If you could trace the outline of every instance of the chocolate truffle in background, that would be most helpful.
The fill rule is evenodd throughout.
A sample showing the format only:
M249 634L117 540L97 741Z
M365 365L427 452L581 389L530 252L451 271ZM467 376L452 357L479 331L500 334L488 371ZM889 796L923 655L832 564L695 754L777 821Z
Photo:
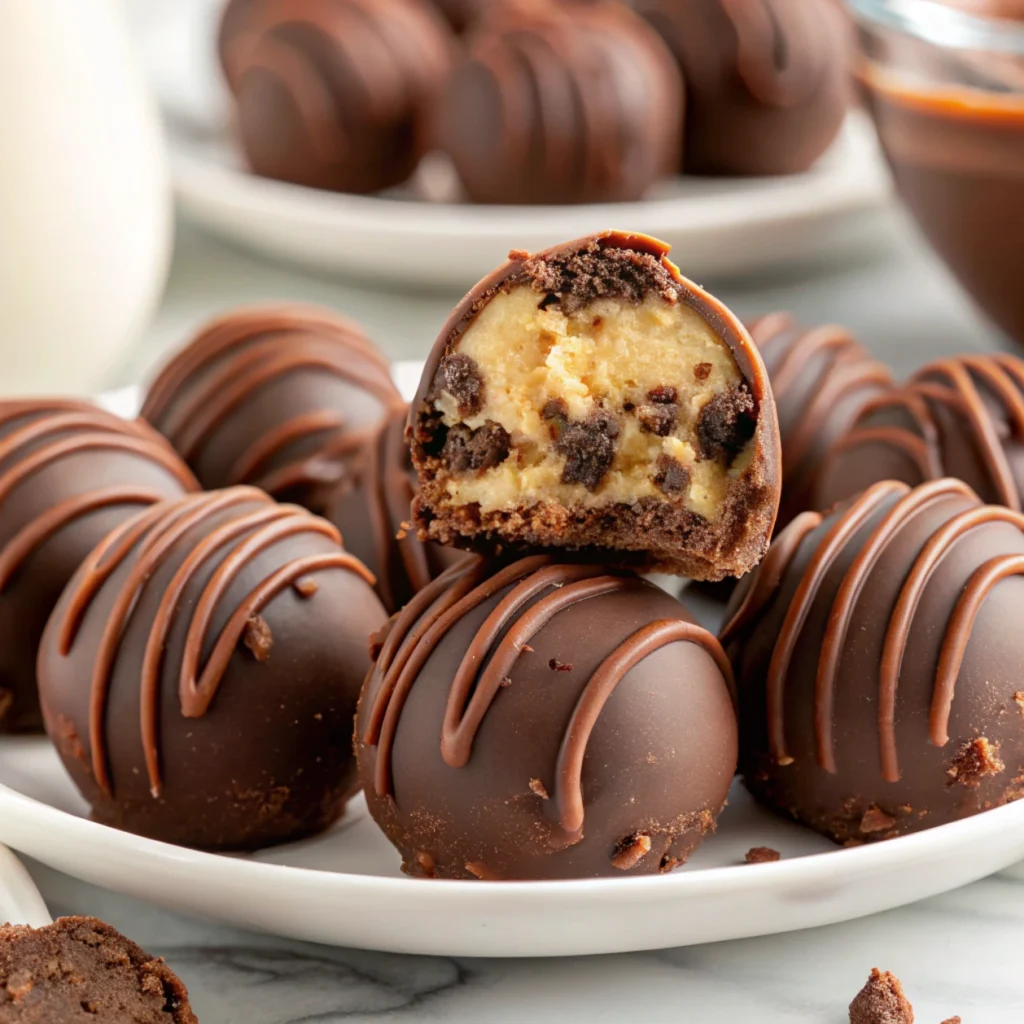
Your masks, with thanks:
M816 484L816 508L826 508L883 479L898 479L913 485L944 476L956 477L968 483L984 501L1021 511L1024 486L1024 360L1011 354L978 355L946 358L924 366L904 386L871 401L861 412L848 431L833 445Z
M345 548L363 562L375 576L377 593L389 613L394 613L436 576L466 555L459 551L419 540L412 522L411 504L416 492L416 478L404 436L408 409L400 407L392 411L350 458L341 482L330 497L324 515L340 529Z
M366 568L341 548L335 527L297 507L280 505L255 488L233 488L160 504L113 531L90 555L70 582L48 625L39 655L40 689L48 733L98 822L167 842L210 849L255 849L317 833L337 819L356 787L351 725L359 690L369 666L368 638L386 619Z
M741 769L747 786L762 803L842 843L856 844L891 838L954 821L1024 796L1024 695L1020 674L1024 637L1018 627L1024 585L1024 516L1007 508L984 505L963 482L944 478L914 489L894 481L881 482L826 516L805 512L777 537L764 561L738 589L721 639L736 671L740 707Z
M644 21L616 0L564 0L506 0L491 9L450 78L438 111L439 145L450 155L470 200L481 204L567 204L637 200L658 180L675 172L679 153L682 98L679 75L663 43Z
M42 727L35 668L38 645L50 613L79 564L109 531L150 504L199 488L188 468L159 435L142 423L124 421L85 402L43 399L0 402L0 732L39 731Z
M239 308L207 324L167 365L151 385L141 415L169 440L208 489L244 484L257 486L277 497L321 512L326 493L339 481L347 456L358 448L392 408L403 404L391 378L389 362L358 326L325 309L293 305Z
M679 602L645 580L597 565L560 563L548 555L535 555L510 564L470 558L424 588L388 627L360 699L355 732L360 773L371 814L402 854L404 871L415 876L462 879L552 879L655 874L681 865L715 825L734 774L736 737L729 665L714 636L695 623Z
M255 174L321 189L357 193L372 193L407 181L431 142L430 125L439 94L450 72L455 40L441 17L426 0L231 0L224 13L219 40L220 59L234 99L239 136L246 157Z
M438 8L456 32L461 34L470 29L498 0L430 0Z
M197 1024L185 986L161 959L154 958L109 925L91 917L64 917L47 926L36 929L20 925L0 925L0 1019L6 1022L48 1022L93 1021L97 1024L122 1024L126 1021Z
M421 538L485 551L549 548L598 551L603 559L698 579L716 580L752 569L766 551L778 505L781 473L776 413L764 366L745 328L721 303L681 276L666 256L668 246L646 236L607 232L531 255L520 251L467 295L442 329L428 362L411 413L413 459L421 488L414 505Z
M887 392L893 387L891 369L879 362L843 328L832 325L804 329L787 313L772 313L749 324L749 331L764 361L778 409L783 467L782 501L776 529L781 529L801 512L817 508L815 486L831 445L847 430L868 401Z
M682 70L686 96L683 170L694 175L778 175L804 172L824 153L840 131L849 104L849 28L843 16L833 3L817 0L634 0L634 5L666 41Z

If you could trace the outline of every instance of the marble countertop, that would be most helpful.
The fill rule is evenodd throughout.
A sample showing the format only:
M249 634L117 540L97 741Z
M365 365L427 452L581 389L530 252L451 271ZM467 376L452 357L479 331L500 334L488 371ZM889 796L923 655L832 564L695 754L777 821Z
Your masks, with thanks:
M189 986L201 1024L326 1024L337 1021L558 1022L736 1022L740 1024L843 1024L848 1004L875 965L901 976L921 1024L938 1024L956 1013L968 1024L994 1024L1024 1020L1024 971L1020 969L1019 938L1024 928L1024 876L999 875L956 892L851 924L775 937L643 954L544 961L451 960L318 948L231 930L171 915L30 865L53 914L90 913L111 921L150 951L164 955ZM786 278L705 283L744 316L786 307L809 322L840 321L856 329L867 344L903 371L940 354L999 346L1001 342L975 315L941 268L925 254L901 218L895 215L876 255L851 265L819 268ZM181 225L167 297L149 336L111 384L131 383L147 376L163 354L207 316L233 303L287 299L327 302L362 321L395 359L421 356L457 295L389 295L366 287L317 279L262 263Z

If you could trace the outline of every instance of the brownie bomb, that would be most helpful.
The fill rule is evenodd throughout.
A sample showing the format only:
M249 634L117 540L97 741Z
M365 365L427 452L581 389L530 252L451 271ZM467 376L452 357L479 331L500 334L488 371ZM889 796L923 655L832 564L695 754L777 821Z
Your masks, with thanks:
M238 132L247 159L254 173L302 185L341 192L370 193L406 182L431 142L430 126L435 106L451 66L454 44L450 30L432 6L419 0L231 0L224 12L219 39L220 60L234 100Z
M259 487L276 497L321 512L327 495L340 479L348 457L384 419L388 411L403 404L391 379L389 362L357 325L324 309L295 305L240 308L210 322L169 362L150 387L141 416L163 433L195 472L204 488L211 489L245 484Z
M507 564L472 558L446 572L417 595L379 638L375 666L364 687L355 726L361 777L371 814L402 854L404 871L418 877L495 880L641 875L667 871L681 864L714 826L734 774L736 738L729 665L714 636L695 623L675 598L633 575L597 565L562 563L545 554Z
M683 168L687 173L709 175L779 175L805 171L823 154L839 132L848 106L848 28L837 6L820 0L633 0L633 5L665 39L681 69L686 95Z
M506 0L493 6L469 40L467 52L451 76L438 109L439 143L452 159L469 199L480 204L561 204L638 200L657 180L675 172L679 160L682 95L679 74L664 44L644 21L617 0Z
M1020 672L1024 641L1016 625L1024 595L1024 516L1005 507L984 505L963 482L944 478L913 489L901 482L883 481L826 516L805 512L777 537L763 563L739 588L721 639L734 664L739 692L742 773L749 789L765 804L844 844L886 839L950 822L1024 796L1024 695Z
M37 649L47 621L64 587L87 554L113 528L149 505L199 487L186 466L161 437L144 424L125 421L85 402L55 399L0 402L0 732L38 731L42 729L35 670Z
M386 621L367 569L339 546L336 529L298 507L279 505L255 488L235 488L160 504L116 529L89 555L65 591L44 634L39 657L40 689L47 731L98 822L164 841L209 849L254 849L319 832L339 817L356 784L350 728L360 686L369 666L367 637Z
M608 559L705 580L743 574L757 563L767 547L780 495L779 441L775 409L763 364L745 329L725 307L682 276L666 257L667 246L645 236L608 232L531 255L519 252L469 293L443 327L427 364L411 413L412 454L421 485L415 507L421 538L484 550L535 547L596 550Z

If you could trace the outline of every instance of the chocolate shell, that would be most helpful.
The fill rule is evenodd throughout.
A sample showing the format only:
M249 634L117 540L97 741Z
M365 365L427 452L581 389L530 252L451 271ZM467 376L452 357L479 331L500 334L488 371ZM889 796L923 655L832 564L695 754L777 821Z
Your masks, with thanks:
M737 674L741 728L741 768L747 785L759 800L841 843L873 842L948 823L1024 796L1024 690L1020 681L1024 639L1016 625L1024 595L1024 516L1004 507L984 505L963 482L944 478L915 488L893 481L880 482L827 516L804 512L776 539L763 563L739 588L721 638Z
M338 818L357 784L350 728L362 679L369 668L367 637L386 621L367 569L341 548L335 528L298 507L279 505L255 488L235 488L162 503L118 527L88 556L66 589L48 625L40 649L38 673L46 727L68 771L99 822L167 842L210 849L254 849L320 832Z
M848 27L835 5L819 0L634 0L633 5L664 38L679 64L687 93L683 167L686 173L708 175L779 175L805 171L823 154L841 129L849 100L848 71Z
M420 0L231 0L224 12L219 39L220 60L235 103L239 136L248 162L255 174L311 187L353 193L370 193L406 182L430 143L430 124L438 98L451 66L454 41L439 13Z
M37 648L48 618L65 586L88 553L112 529L150 504L199 488L190 471L163 439L144 424L124 421L85 402L41 399L0 402L0 732L36 731L42 729L35 670Z
M321 512L327 494L339 481L348 457L384 419L389 410L403 406L392 380L388 361L357 325L326 310L295 305L241 308L210 322L168 363L149 389L141 416L164 434L195 472L205 489L247 484L259 487L276 497Z
M469 199L480 204L568 204L635 200L678 166L683 101L678 72L661 39L635 14L614 0L550 2L546 0L508 0L493 7L469 42L468 51L451 76L439 107L439 143L452 159Z
M355 726L360 773L371 814L402 854L404 871L419 877L469 879L548 879L649 874L676 868L714 827L734 774L736 738L728 662L713 635L697 625L674 598L639 578L595 565L559 563L548 555L535 555L508 565L473 559L454 567L419 593L381 636L375 666L364 687Z

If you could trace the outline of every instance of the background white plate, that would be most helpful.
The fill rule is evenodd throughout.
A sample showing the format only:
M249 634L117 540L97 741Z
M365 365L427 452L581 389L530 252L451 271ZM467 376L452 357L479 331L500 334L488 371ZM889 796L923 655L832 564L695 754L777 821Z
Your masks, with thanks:
M376 283L466 290L481 277L481 269L499 265L511 247L532 250L613 226L653 234L673 245L672 259L698 280L798 262L834 261L839 256L878 244L877 220L891 189L872 126L863 112L852 112L835 146L809 173L781 178L724 180L680 178L663 184L644 202L566 207L491 207L436 200L454 193L450 171L444 161L429 162L413 186L383 198L342 195L259 178L247 172L226 135L177 116L172 120L170 137L173 175L180 208L190 218L227 239L259 253L329 273L371 279Z

